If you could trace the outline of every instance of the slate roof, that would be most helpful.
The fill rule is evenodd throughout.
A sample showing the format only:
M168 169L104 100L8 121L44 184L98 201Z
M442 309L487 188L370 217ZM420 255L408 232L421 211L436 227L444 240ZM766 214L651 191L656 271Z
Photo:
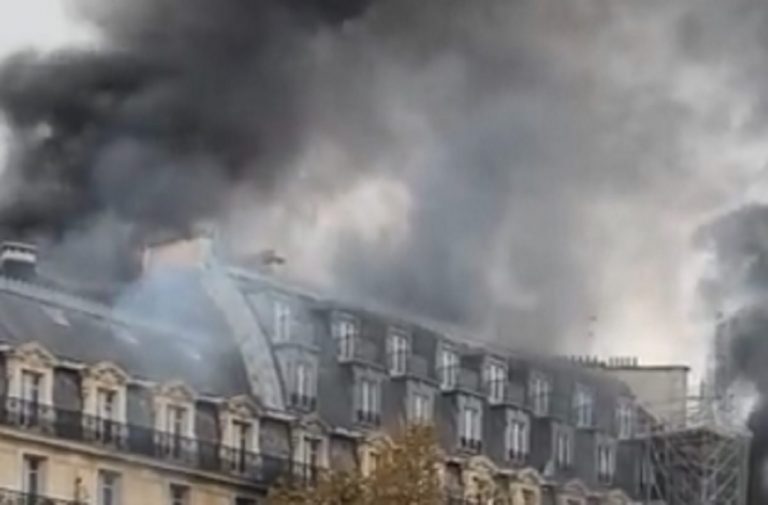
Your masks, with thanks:
M186 327L180 324L174 332L139 319L132 325L129 317L109 318L108 307L101 307L106 313L78 308L79 303L61 303L62 296L48 298L45 289L9 283L0 281L0 340L13 346L29 342L38 342L58 357L86 364L108 361L114 362L134 377L157 382L180 380L202 394L226 397L249 393L250 389L242 357L228 331L207 332L208 327ZM190 304L188 312L203 320L201 308L210 311L211 302L200 305ZM219 324L215 319L208 324ZM151 303L152 297L148 296L146 301ZM197 302L206 301L198 297Z

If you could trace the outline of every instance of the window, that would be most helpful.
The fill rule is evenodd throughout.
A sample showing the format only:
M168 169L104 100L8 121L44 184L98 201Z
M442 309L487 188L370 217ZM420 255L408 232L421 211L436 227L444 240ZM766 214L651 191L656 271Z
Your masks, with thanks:
M378 424L380 421L379 411L380 413L380 391L378 381L371 378L364 378L359 381L358 386L359 391L358 400L357 418L358 422L369 424Z
M506 431L506 443L508 458L510 461L519 462L525 459L529 452L530 442L530 422L528 417L524 412L515 410L508 411Z
M432 422L433 413L432 410L432 403L431 394L424 392L415 392L412 394L411 411L411 421L415 423L428 423Z
M409 344L407 336L399 332L391 332L388 339L388 348L390 372L393 376L406 374L409 349Z
M529 387L530 402L534 415L539 417L548 416L550 413L550 401L552 390L552 385L550 379L544 375L536 373L531 376Z
M315 384L314 367L309 363L304 361L300 361L295 364L293 371L294 375L291 394L291 403L294 407L306 409L313 409L315 405L316 392L315 391Z
M312 436L304 436L302 440L299 464L300 463L301 476L308 482L315 483L318 475L318 471L322 463L321 453L322 445L322 440Z
M117 403L117 392L110 389L98 388L96 392L96 435L100 441L108 443L116 441L119 434Z
M567 468L571 466L573 462L573 448L574 440L573 431L571 428L564 425L556 425L554 431L554 457L556 465L561 468Z
M41 403L43 395L43 375L40 373L27 370L23 370L21 384L22 384L21 393L24 401L35 405Z
M577 383L574 396L574 405L573 405L576 416L576 425L581 428L585 428L592 427L593 423L594 399L592 392L590 389Z
M481 412L479 406L471 405L466 405L462 410L460 446L464 449L469 449L474 451L478 451L482 449L482 424Z
M355 342L358 336L358 327L357 322L349 318L344 318L336 321L334 325L334 337L337 343L337 350L339 359L348 360L354 358L355 346Z
M106 471L101 470L98 474L98 505L120 505L120 475L114 472Z
M634 407L631 399L625 398L618 401L616 414L617 418L617 434L620 439L630 439L634 434Z
M232 420L232 442L234 446L233 470L240 473L244 473L248 470L252 455L253 427L250 422L238 420Z
M185 407L170 405L168 407L167 428L167 432L177 436L186 436L188 432L188 409Z
M615 455L616 449L615 444L609 440L603 440L598 442L597 449L597 457L598 479L601 483L608 484L612 482L615 473L616 453Z
M492 362L487 365L485 369L485 375L486 389L488 393L489 401L494 404L500 403L504 400L506 381L506 368L503 364L496 362Z
M189 487L182 485L174 484L170 484L170 495L171 501L170 505L189 505L189 496L190 492Z
M23 493L32 496L40 495L45 493L45 468L46 460L42 457L30 455L25 455L23 459Z
M459 358L457 353L451 349L447 348L443 348L440 352L438 366L438 372L441 388L445 390L453 389L456 385L457 381L459 366Z
M27 370L23 370L21 374L21 392L22 400L20 403L20 421L22 425L31 427L40 425L41 420L41 414L44 410L43 401L43 391L44 377L42 373Z
M189 414L189 410L185 407L174 405L168 405L167 409L166 426L166 435L164 448L166 452L166 456L176 459L180 459L188 457L192 448L191 441L188 437L191 431L191 420Z
M290 340L291 336L291 310L289 305L282 301L276 301L274 305L274 342L284 342Z
M97 414L99 418L106 420L116 420L116 398L117 394L114 390L99 388L97 391Z

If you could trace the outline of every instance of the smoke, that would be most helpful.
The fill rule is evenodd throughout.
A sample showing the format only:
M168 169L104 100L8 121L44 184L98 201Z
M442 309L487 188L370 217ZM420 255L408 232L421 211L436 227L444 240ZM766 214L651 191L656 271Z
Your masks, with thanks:
M694 307L697 270L691 236L714 212L742 201L761 181L765 149L761 148L762 5L749 1L608 2L600 0L524 2L501 0L252 1L236 0L79 1L80 10L102 36L100 44L87 50L15 55L0 70L0 104L14 139L2 185L2 223L10 234L46 238L68 257L75 251L110 250L101 244L136 244L159 234L191 234L201 221L218 220L236 252L245 253L273 246L288 258L293 273L349 295L490 332L515 344L530 342L549 348L635 353L662 360L696 346L705 352ZM114 267L123 275L131 270L118 261Z

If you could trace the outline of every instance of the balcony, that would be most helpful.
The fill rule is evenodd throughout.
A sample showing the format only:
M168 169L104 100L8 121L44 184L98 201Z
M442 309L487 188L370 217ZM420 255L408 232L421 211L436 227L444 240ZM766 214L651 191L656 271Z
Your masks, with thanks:
M195 439L153 429L148 427L128 424L91 416L78 411L68 410L12 398L0 398L0 425L75 442L79 442L113 451L142 456L167 462L187 468L219 473L244 478L254 483L267 485L285 477L292 478L298 466L303 467L302 474L308 474L312 471L288 458L256 453L223 445L217 441ZM0 505L7 505L1 498Z
M32 494L0 488L0 504L5 505L74 505L79 503L73 500L68 500L53 498L37 494Z
M460 437L460 448L463 450L469 451L474 453L478 453L482 452L483 444L481 440L463 437Z
M380 424L381 420L380 414L370 411L360 410L356 410L356 419L358 423L375 426L377 426Z
M316 406L317 400L315 396L308 395L304 395L293 392L289 397L289 402L290 406L298 410L306 412L310 412L315 410Z

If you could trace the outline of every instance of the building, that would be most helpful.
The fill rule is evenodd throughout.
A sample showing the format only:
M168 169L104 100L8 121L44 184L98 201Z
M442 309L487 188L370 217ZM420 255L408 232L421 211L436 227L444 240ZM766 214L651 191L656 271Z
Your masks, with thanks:
M646 410L656 419L667 424L679 427L683 427L688 416L688 406L689 390L688 377L691 368L685 365L640 365L636 358L613 358L602 364L606 372L628 385L641 406Z
M454 330L323 296L276 280L273 276L221 264L206 247L187 244L183 251L162 250L147 256L148 274L112 306L104 306L34 281L34 251L11 255L13 270L0 263L0 421L0 497L44 496L51 500L106 505L160 504L185 505L255 505L278 479L312 480L326 467L369 469L375 461L377 442L406 422L434 422L445 457L444 481L449 494L473 504L481 487L502 486L527 505L626 505L643 490L643 452L633 440L637 408L631 389L608 373L562 359L540 357L477 345Z

